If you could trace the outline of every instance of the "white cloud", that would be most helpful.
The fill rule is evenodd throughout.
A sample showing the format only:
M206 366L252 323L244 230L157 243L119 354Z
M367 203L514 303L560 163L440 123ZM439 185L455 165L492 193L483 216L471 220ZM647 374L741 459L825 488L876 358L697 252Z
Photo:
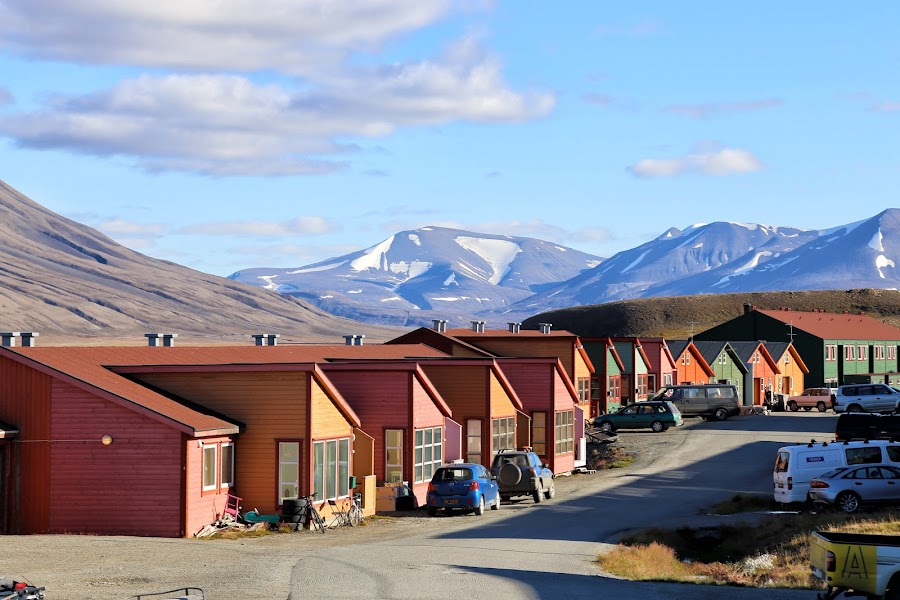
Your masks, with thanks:
M772 98L756 100L739 102L721 103L687 104L670 106L665 109L666 111L684 115L700 119L718 115L757 111L781 106L783 103L782 99Z
M159 223L141 223L119 219L112 219L97 223L96 228L109 235L163 235L167 230L169 226Z
M437 60L378 67L338 70L316 82L307 81L300 87L291 89L277 85L261 85L238 75L145 75L123 81L103 92L50 100L41 111L0 114L0 135L11 137L20 146L41 149L61 149L92 155L133 157L137 165L149 171L190 171L210 175L285 175L327 173L347 166L336 158L356 148L335 139L382 137L404 126L432 126L457 121L494 123L522 121L546 115L556 103L553 94L538 92L517 93L507 88L501 77L501 64L471 39L463 39Z
M315 0L157 0L151 2L123 2L119 0L4 0L0 5L0 49L30 58L85 63L130 65L195 70L261 71L266 70L304 74L341 62L349 52L374 51L390 38L434 23L449 14L451 0L361 0L334 2Z
M321 217L304 216L286 221L279 222L263 221L248 221L214 222L193 225L180 228L175 232L182 234L220 235L233 236L276 237L303 235L318 235L340 230L341 226Z
M694 153L679 157L663 159L643 159L628 168L635 176L647 178L670 177L687 173L701 173L711 175L725 175L758 171L763 167L759 160L746 150L725 148L720 150L701 153Z

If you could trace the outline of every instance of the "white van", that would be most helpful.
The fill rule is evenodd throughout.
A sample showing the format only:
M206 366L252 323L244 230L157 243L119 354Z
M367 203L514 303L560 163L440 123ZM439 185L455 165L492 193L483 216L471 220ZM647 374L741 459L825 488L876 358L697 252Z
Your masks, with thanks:
M835 468L857 464L896 463L900 466L900 444L886 440L862 441L812 443L781 447L777 453L773 475L774 485L774 500L780 503L805 502L810 488L810 480Z

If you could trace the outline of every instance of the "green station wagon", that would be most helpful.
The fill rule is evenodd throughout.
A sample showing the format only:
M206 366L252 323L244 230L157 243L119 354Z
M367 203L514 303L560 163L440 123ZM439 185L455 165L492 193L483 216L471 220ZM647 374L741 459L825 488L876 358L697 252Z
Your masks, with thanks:
M605 432L612 432L618 429L639 429L648 428L655 432L662 432L673 426L681 426L683 422L682 416L678 408L671 401L646 401L632 404L622 408L618 412L595 417L593 425Z

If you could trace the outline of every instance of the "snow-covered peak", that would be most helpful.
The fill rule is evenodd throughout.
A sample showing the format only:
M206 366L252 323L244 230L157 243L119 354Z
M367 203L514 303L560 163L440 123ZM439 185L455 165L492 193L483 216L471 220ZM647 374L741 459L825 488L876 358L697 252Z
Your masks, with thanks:
M510 264L518 253L522 251L520 246L514 242L504 240L464 236L455 237L455 242L465 249L475 253L492 267L493 273L488 279L491 284L497 285L510 270Z

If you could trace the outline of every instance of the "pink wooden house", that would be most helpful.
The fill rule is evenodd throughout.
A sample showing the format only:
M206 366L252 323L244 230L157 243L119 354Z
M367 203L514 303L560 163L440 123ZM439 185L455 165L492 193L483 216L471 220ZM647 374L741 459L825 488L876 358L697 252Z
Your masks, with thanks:
M660 387L678 383L678 366L664 338L658 337L640 337L640 343L649 362L648 367L647 396L651 398Z

